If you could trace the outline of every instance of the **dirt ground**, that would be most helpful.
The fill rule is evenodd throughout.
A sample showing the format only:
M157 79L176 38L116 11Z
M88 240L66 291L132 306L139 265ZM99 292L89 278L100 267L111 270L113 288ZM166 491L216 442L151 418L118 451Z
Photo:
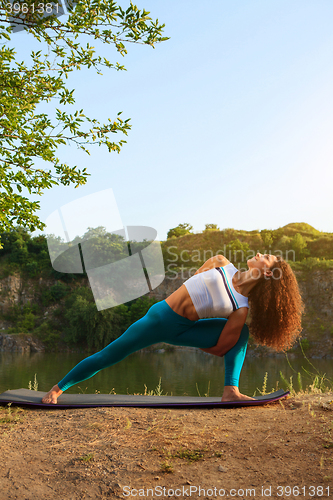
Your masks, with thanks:
M333 411L332 394L309 395L303 394L261 407L249 407L234 409L194 410L140 409L108 408L67 410L27 410L13 407L0 409L0 499L41 500L53 499L156 498L180 498L205 499L231 497L239 499L260 498L333 498Z

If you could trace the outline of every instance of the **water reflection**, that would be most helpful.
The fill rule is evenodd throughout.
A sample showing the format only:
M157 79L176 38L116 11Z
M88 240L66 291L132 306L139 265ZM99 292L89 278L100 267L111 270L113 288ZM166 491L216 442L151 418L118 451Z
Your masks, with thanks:
M89 393L97 391L108 393L113 389L118 393L144 393L146 384L148 390L155 389L161 377L163 394L196 396L199 392L203 396L208 393L212 396L221 395L223 390L224 376L224 360L195 349L169 352L139 352L131 355L120 363L100 372L92 378L79 384L81 389L75 386L67 391L74 393L82 391ZM10 389L27 388L30 380L32 383L36 372L40 391L46 391L57 382L77 363L84 358L85 354L71 353L13 353L1 352L0 357L0 392ZM281 370L288 380L292 376L297 390L297 371L302 373L304 387L311 382L306 375L302 367L314 373L314 369L303 358L293 359L290 367L285 357L273 358L254 358L246 357L240 381L240 390L247 394L252 395L257 388L262 389L264 376L268 371L267 391L275 390L277 381L283 387L279 374ZM324 374L329 378L333 378L332 363L328 360L314 360L313 364Z

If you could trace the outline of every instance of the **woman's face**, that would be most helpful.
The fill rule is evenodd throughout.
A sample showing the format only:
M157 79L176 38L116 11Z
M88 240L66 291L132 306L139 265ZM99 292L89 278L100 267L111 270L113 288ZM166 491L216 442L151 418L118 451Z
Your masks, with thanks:
M260 272L260 274L263 273L266 275L270 275L271 273L270 269L275 264L273 263L277 262L277 257L273 255L269 254L265 254L257 253L255 256L247 261L247 266L248 264L249 269L258 269Z

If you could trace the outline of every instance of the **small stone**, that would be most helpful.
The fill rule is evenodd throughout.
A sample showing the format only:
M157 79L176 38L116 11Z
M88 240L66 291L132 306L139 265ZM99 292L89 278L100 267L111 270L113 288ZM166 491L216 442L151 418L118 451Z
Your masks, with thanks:
M218 468L219 471L222 472L226 472L229 470L225 467L220 465Z
M159 476L155 476L154 478L155 480L159 480L161 478Z

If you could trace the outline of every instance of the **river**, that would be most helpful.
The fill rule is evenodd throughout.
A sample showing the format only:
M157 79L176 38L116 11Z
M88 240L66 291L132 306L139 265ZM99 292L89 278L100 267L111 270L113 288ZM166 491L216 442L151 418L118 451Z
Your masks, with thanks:
M224 363L223 359L195 350L176 350L172 352L136 352L121 362L100 372L90 379L70 388L67 392L109 393L113 390L118 394L145 393L145 385L149 391L155 389L161 379L162 394L195 396L199 394L214 396L221 395L223 391L224 371ZM27 388L30 380L33 384L35 373L38 383L38 390L46 391L57 382L77 363L86 355L77 353L30 353L0 352L0 392L10 389ZM285 356L277 357L256 358L246 357L240 380L240 391L250 396L262 389L266 371L267 375L267 392L280 388L287 388L280 376L280 370L288 381L292 375L294 386L298 391L297 372L301 372L304 388L311 382L311 378L305 373L304 369L313 373L325 374L329 379L333 379L333 371L332 360L312 359L313 367L303 358L290 359L290 366Z

